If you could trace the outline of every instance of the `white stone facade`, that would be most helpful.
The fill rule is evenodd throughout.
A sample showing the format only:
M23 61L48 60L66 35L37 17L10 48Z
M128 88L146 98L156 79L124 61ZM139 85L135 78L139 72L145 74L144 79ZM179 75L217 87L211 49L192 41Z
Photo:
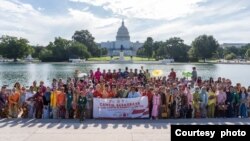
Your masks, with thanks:
M123 51L125 56L135 56L137 51L141 46L142 48L143 43L135 42L131 42L128 30L124 24L124 21L122 21L122 23L121 27L119 27L116 37L116 41L101 42L100 45L101 47L109 49L108 50L108 55L111 56L119 56L119 52L120 52L122 48Z

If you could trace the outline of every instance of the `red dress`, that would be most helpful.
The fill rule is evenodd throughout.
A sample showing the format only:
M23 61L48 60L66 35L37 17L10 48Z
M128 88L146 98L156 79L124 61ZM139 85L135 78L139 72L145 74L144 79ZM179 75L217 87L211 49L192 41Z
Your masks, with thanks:
M98 91L94 91L93 95L95 96L93 97L98 97L102 98L102 93L101 93Z

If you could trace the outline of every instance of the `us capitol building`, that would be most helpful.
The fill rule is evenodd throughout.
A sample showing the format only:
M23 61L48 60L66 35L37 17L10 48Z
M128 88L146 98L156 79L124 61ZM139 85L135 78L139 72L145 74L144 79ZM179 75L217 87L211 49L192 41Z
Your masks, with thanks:
M129 33L127 28L124 23L124 21L122 21L122 23L117 32L116 39L116 41L112 41L102 42L100 44L101 47L106 48L107 48L109 57L110 56L119 56L120 51L123 51L125 56L136 56L136 53L139 48L143 46L143 43L135 42L131 42L130 39Z

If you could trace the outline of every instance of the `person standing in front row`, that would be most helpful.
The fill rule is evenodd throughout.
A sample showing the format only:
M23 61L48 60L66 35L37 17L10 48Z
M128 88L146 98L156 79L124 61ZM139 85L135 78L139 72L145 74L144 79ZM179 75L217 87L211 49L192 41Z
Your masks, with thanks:
M85 117L85 109L87 101L87 99L85 95L85 93L81 92L80 96L78 98L78 108L80 117L79 118L80 122L84 122L83 121Z
M73 101L74 97L73 92L74 92L73 88L72 88L68 89L68 90L66 94L66 116L67 114L66 118L73 119L74 117Z
M47 119L50 118L50 110L51 112L50 103L51 95L51 91L50 87L47 87L46 90L45 94L43 96L43 105L44 103L43 110L43 118ZM43 88L41 89L45 90L45 88Z
M17 88L13 88L11 95L10 94L8 101L9 99L9 115L13 118L17 118L18 116L18 102L20 97L20 93L15 89Z
M216 99L215 88L211 87L209 87L208 90L208 118L214 118L215 110L216 103Z
M56 88L53 88L52 93L51 91L50 104L52 110L52 114L50 114L51 118L56 119L58 118L57 110L58 112L57 105L57 94L58 92Z
M153 104L152 113L152 117L157 120L159 115L159 110L161 103L161 95L160 95L158 90L154 92L153 99Z
M87 102L86 106L87 110L87 118L93 119L91 118L93 118L93 99L94 95L93 94L93 86L89 86L86 94Z
M194 115L195 118L200 118L200 103L201 101L199 92L200 90L198 86L195 87L195 92L193 94L193 101Z
M66 101L65 88L63 87L61 87L59 92L57 96L57 100L56 104L57 102L58 114L59 118L65 119L63 118L65 118L66 108L65 109Z

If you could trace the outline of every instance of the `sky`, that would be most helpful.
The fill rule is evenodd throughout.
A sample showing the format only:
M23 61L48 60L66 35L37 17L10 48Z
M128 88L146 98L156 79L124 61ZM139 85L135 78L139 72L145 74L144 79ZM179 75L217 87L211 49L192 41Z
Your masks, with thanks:
M164 41L172 37L179 37L184 40L186 44L190 44L198 36L203 34L212 35L217 39L220 44L225 43L250 43L250 0L0 0L0 36L7 35L25 38L29 40L31 45L46 45L57 37L62 37L70 40L76 30L88 29L95 38L96 42L114 41L118 29L121 25L122 18L125 22L125 25L129 31L131 41L137 41L144 42L149 35L156 41Z

